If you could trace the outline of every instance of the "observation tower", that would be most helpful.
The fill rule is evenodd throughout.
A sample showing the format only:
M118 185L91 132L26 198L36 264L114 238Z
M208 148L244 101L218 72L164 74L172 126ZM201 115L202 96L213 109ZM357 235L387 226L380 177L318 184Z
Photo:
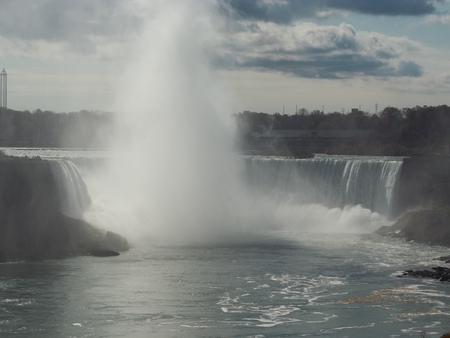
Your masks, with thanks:
M3 108L7 108L7 74L5 70L4 68L0 74L0 89L1 95L0 106Z

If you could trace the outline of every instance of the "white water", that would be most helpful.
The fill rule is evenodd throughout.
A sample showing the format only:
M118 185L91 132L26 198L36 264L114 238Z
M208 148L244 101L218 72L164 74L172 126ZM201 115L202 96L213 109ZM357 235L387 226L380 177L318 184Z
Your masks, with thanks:
M83 217L83 213L90 207L91 201L86 184L79 170L71 161L65 160L49 160L49 164L56 181L58 187L60 206L60 211L69 217L78 218L78 219Z
M246 172L246 178L250 185L264 194L270 194L275 199L290 199L300 204L308 204L315 203L330 207L343 208L347 206L359 205L386 216L390 216L394 208L398 180L402 163L402 158L370 157L344 156L328 156L318 155L313 159L292 159L249 157L245 158Z
M117 105L122 133L118 135L115 148L121 155L110 167L88 183L93 196L93 207L85 216L87 220L102 227L114 230L136 240L149 236L169 241L213 241L244 231L293 228L324 231L370 231L386 222L382 214L388 214L390 203L385 196L373 205L359 206L358 190L353 192L354 198L333 203L313 200L314 205L306 205L294 199L273 199L272 193L258 192L248 186L240 177L241 164L232 153L233 128L231 119L233 100L224 90L221 81L209 66L209 50L215 47L214 41L220 32L221 20L214 2L206 1L154 1L147 4L133 2L143 17L149 16L141 35L130 44L127 76L120 83ZM347 182L354 182L353 177L357 177L365 162L355 163L343 169L348 177ZM349 189L365 183L359 182L353 186L341 186L347 192L338 196L351 196ZM325 190L314 184L315 193ZM329 192L331 201L335 186Z
M123 3L124 9L138 12L145 22L140 35L130 42L125 79L120 79L116 104L121 130L113 147L120 156L113 157L108 167L86 177L93 204L84 216L86 220L100 227L121 233L134 242L149 237L170 241L215 241L224 237L242 236L240 232L257 232L267 229L296 229L304 231L367 232L385 224L392 204L392 193L396 176L391 167L398 166L398 162L372 162L360 159L352 161L335 159L331 160L302 162L253 159L247 160L246 169L232 152L233 128L231 119L233 100L224 90L225 86L210 67L209 52L215 45L214 40L220 33L221 20L213 1L132 1ZM367 175L373 180L369 185Z
M122 154L101 176L92 181L91 187L100 194L95 194L93 210L86 215L87 219L101 226L117 226L119 230L134 238L145 236L173 238L177 240L211 238L224 231L238 227L233 221L240 212L240 196L232 150L233 130L231 126L231 103L219 80L209 66L208 51L217 33L216 7L209 1L154 1L137 5L142 16L149 15L142 33L130 46L127 75L122 81L116 106L119 113L119 125L124 127L113 147Z
M238 175L233 176L235 195L230 194L227 206L234 205L233 212L225 213L230 209L224 208L222 224L224 228L219 232L213 223L212 228L215 232L215 236L208 239L217 241L217 236L230 240L242 240L242 231L250 231L254 233L268 229L284 229L308 232L370 232L388 223L386 210L390 210L395 203L396 186L402 161L397 158L369 157L319 156L315 159L299 160L275 158L235 157L231 159L238 169ZM93 200L93 204L84 216L90 222L103 228L121 233L132 240L165 235L165 241L170 232L154 231L153 216L146 213L144 200L119 198L117 194L121 192L115 183L109 184L111 177L104 167L112 157L124 158L118 153L93 151L5 148L7 154L17 156L39 156L50 159L70 159L81 169ZM358 171L361 175L344 175L345 170L356 163L361 167L373 168L371 177L362 170ZM347 190L341 187L353 186L359 194L354 195L351 204L346 204L342 201L348 201ZM179 235L176 240L194 240L193 236L183 237L185 224L181 221ZM383 207L377 212L372 211L369 205L374 205L376 201ZM311 168L314 163L314 170L300 171L301 167ZM377 187L376 194L369 194L373 186ZM143 205L140 211L138 205Z

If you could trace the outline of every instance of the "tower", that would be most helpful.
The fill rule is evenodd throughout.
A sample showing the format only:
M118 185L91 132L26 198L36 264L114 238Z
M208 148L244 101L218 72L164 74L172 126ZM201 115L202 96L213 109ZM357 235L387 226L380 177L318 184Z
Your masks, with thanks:
M0 99L1 107L3 108L7 108L7 74L4 68L0 74L0 83L1 101Z

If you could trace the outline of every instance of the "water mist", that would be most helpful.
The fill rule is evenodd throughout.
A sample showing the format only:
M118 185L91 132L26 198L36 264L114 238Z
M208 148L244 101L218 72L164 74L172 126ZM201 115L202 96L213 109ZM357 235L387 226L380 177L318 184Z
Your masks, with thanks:
M208 51L209 43L214 40L214 3L194 1L159 1L147 6L134 4L150 17L145 24L142 34L130 48L130 63L118 97L119 125L123 127L115 145L119 155L112 163L109 171L103 175L99 188L106 192L109 198L94 205L95 210L87 214L86 218L95 223L122 223L117 230L130 236L144 234L178 239L199 238L230 228L236 185L231 144L232 137L231 110L216 79L209 68ZM108 228L113 224L99 224Z
M187 242L217 241L224 238L242 237L243 232L265 229L297 229L331 231L359 231L369 223L369 231L384 223L383 217L359 206L330 209L317 204L299 205L289 199L279 200L248 190L242 178L243 162L233 153L232 144L234 128L231 119L233 108L232 101L210 67L209 56L215 43L221 39L217 28L221 23L214 1L152 1L150 5L136 2L131 3L145 19L142 33L129 47L130 58L125 77L120 85L116 107L121 130L114 145L117 153L108 169L88 184L93 196L93 208L85 214L86 220L101 227L121 233L134 242L147 237L168 241Z

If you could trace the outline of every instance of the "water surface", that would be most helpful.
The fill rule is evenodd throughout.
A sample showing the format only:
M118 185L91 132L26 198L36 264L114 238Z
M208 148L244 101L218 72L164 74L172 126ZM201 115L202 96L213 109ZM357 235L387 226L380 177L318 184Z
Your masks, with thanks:
M12 263L0 265L0 336L91 337L286 337L312 336L353 337L419 337L419 331L426 330L432 338L450 330L450 284L436 281L396 277L399 270L433 264L430 259L445 253L445 249L381 238L375 235L326 235L285 232L254 236L235 244L224 243L212 245L164 245L147 242L118 257L108 258L83 257L63 260L32 263Z

